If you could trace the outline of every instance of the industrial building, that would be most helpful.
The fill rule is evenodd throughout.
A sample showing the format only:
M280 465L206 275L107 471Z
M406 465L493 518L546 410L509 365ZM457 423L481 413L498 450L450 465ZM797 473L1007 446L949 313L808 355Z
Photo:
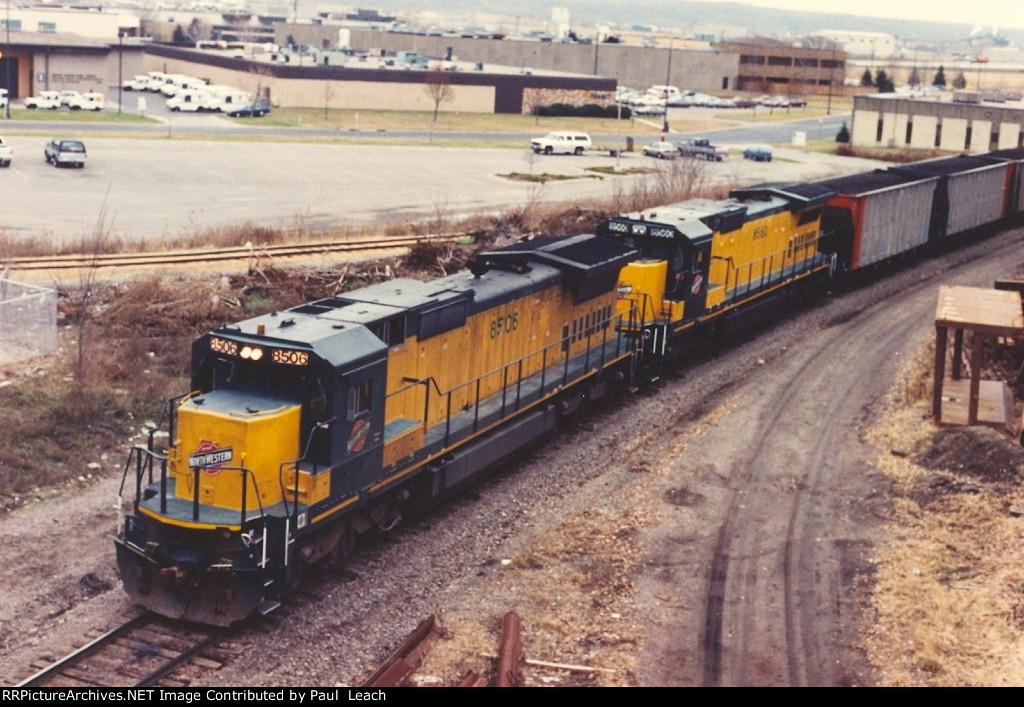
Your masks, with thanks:
M1024 105L1021 101L991 102L953 102L951 94L944 93L935 98L917 98L894 94L868 94L855 96L851 130L851 144L855 147L902 147L918 149L937 149L955 152L978 152L1019 147L1024 146Z

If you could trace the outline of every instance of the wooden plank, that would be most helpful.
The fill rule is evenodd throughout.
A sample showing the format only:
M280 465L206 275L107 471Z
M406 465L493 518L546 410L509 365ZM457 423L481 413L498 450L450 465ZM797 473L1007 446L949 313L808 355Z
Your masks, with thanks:
M1024 328L1024 313L1022 313L1021 296L1018 292L947 285L941 285L939 293L935 320L937 326L953 327L1006 335L1012 335Z
M979 386L977 424L1012 430L1014 418L1012 392L1004 382L981 380ZM955 381L946 377L942 387L941 416L938 421L941 425L969 425L970 381L966 379Z

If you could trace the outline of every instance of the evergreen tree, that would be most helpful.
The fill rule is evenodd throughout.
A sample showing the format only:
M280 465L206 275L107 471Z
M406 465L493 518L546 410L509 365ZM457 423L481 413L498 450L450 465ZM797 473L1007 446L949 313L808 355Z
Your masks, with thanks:
M860 83L861 86L865 87L874 86L874 81L870 69L865 69L864 73L861 78Z
M850 134L846 122L843 122L841 129L837 133L835 140L838 143L848 144L850 141Z
M892 93L896 90L894 84L887 74L884 69L879 69L875 78L875 84L879 93Z
M908 84L912 87L917 87L921 82L920 76L916 67L913 67L910 75L908 78Z
M953 80L953 88L960 90L965 88L967 83L962 69Z
M945 88L946 84L946 78L944 72L944 67L940 65L933 79L932 84L933 86L941 88Z
M181 24L178 24L175 28L173 33L172 40L175 44L185 44L190 43L190 39Z

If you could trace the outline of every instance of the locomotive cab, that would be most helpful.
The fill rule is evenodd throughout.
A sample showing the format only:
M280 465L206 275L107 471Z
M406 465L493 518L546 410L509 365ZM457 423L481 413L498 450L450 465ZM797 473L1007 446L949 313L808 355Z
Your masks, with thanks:
M314 561L334 547L338 538L295 540L310 526L310 513L373 482L373 469L379 469L382 443L385 345L364 326L288 318L274 314L220 329L201 338L193 346L193 392L172 402L169 447L165 458L151 448L135 450L137 502L125 522L124 536L115 539L125 589L144 606L165 615L223 625L242 619L287 585L294 565L288 546L305 561Z

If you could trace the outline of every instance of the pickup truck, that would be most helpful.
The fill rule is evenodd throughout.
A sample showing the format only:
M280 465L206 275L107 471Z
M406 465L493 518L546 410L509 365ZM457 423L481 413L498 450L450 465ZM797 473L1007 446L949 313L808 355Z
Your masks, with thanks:
M0 136L0 166L5 168L10 166L13 158L13 148L6 142L2 136Z
M722 161L728 153L726 149L712 145L709 139L705 138L691 138L677 144L681 155L696 158L700 158L709 161Z

